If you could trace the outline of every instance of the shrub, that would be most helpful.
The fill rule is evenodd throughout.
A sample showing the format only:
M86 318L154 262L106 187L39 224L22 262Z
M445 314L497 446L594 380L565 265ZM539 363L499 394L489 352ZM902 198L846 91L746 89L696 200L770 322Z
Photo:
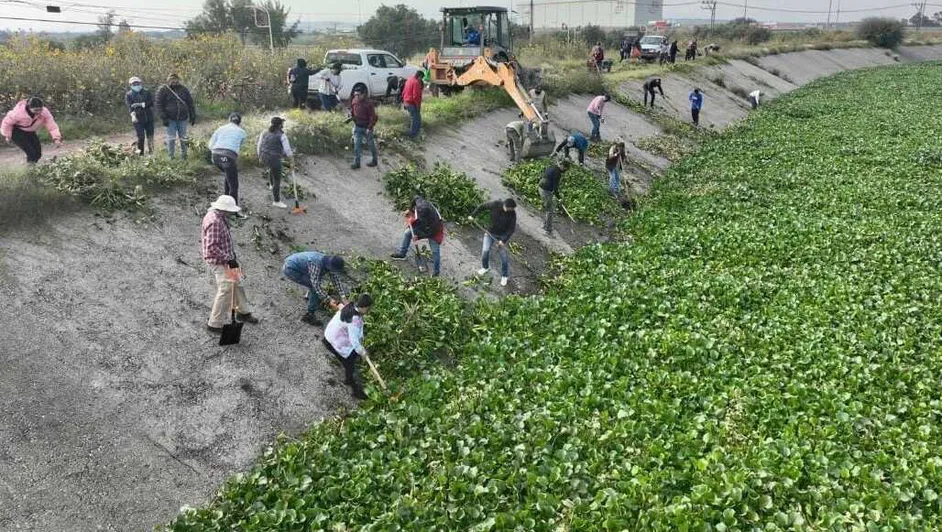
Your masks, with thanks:
M389 172L383 178L386 191L392 199L396 209L403 210L407 209L416 195L420 195L437 205L443 218L460 224L465 223L466 217L479 205L485 201L485 192L470 178L465 173L454 171L448 164L439 162L429 171L424 171L413 165L408 165Z
M866 18L857 25L856 34L859 39L866 40L875 46L887 48L896 48L902 43L905 37L905 28L903 23L897 20L885 18Z

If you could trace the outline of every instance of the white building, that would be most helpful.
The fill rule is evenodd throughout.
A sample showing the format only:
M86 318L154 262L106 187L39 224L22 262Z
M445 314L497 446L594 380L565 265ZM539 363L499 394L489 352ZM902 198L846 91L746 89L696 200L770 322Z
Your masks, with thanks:
M531 18L531 3L533 12L534 30L559 29L566 27L574 29L589 24L606 28L626 28L632 26L645 26L649 21L663 19L663 0L533 0L517 4L516 10L519 14L521 24L529 25Z

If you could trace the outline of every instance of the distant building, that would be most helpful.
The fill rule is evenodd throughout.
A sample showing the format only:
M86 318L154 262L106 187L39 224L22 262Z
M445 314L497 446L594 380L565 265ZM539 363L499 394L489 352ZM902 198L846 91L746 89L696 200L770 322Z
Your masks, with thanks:
M564 27L573 28L589 25L599 26L605 28L621 28L645 26L649 21L663 19L663 0L533 0L533 24L535 30L560 29ZM517 4L516 9L520 16L520 24L529 25L531 4L526 1Z

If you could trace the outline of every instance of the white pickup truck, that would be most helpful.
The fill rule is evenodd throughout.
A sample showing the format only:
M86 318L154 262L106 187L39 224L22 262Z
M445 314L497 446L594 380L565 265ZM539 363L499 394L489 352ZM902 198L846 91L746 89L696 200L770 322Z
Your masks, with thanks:
M378 98L387 95L388 81L390 77L407 78L414 75L420 68L404 63L390 52L372 49L348 49L344 50L330 50L326 52L324 59L324 68L329 69L334 62L341 62L342 70L340 75L341 85L338 96L342 100L349 100L353 91L359 88L365 89L371 98ZM308 92L310 98L317 100L320 81L318 74L310 76Z

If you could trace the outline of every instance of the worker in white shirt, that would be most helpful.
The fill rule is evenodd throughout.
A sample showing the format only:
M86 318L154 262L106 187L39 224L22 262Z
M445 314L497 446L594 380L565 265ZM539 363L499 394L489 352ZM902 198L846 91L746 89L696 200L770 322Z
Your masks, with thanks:
M321 102L322 109L326 111L332 111L339 103L338 94L341 87L341 80L340 75L342 68L341 62L336 62L331 65L330 69L324 69L317 74L318 86L318 92Z
M760 103L761 91L757 89L749 94L749 100L753 110L757 109Z

